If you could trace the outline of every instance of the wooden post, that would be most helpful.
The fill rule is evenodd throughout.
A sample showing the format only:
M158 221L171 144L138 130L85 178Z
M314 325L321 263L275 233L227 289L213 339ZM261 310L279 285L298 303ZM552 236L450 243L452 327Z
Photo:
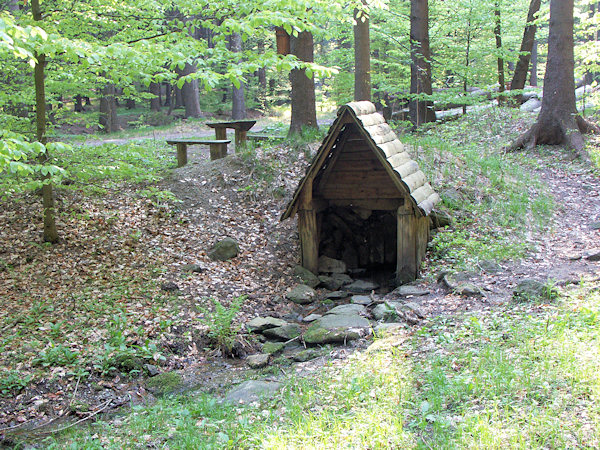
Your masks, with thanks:
M418 258L416 245L417 239L419 220L415 215L410 204L397 209L397 243L398 247L397 254L397 263L396 280L399 285L416 279L418 275Z
M235 132L235 147L236 154L238 151L238 147L240 150L245 147L246 143L247 135L247 131L245 130L237 129L236 127Z
M214 160L218 159L223 158L227 155L227 143L225 142L217 142L213 143L210 143L210 157L211 161Z
M313 205L312 196L312 179L308 178L305 183L301 195L298 213L298 225L301 248L301 265L315 274L318 274L318 254L319 240L316 216L316 212Z
M182 142L176 144L177 148L177 167L181 167L186 165L187 163L187 144Z
M226 140L226 128L222 128L218 127L215 129L216 140Z

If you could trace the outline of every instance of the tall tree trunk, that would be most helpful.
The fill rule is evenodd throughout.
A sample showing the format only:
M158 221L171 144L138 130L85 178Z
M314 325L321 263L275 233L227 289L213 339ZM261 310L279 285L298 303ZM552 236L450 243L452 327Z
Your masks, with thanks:
M160 96L160 84L155 82L151 82L153 83L150 83L149 88L150 92L153 96L150 100L150 110L153 111L160 111L161 107Z
M369 18L366 10L357 8L354 12L354 16L355 24L353 28L354 34L355 68L354 100L359 101L366 100L371 102L371 79L370 56L370 41Z
M289 135L302 133L303 127L318 129L316 114L316 103L314 78L308 78L304 69L293 69L290 74L291 88L291 119ZM295 36L291 36L290 47L291 51L300 61L310 62L314 62L314 46L312 33L305 31Z
M170 84L166 83L165 86L165 99L164 106L168 106L170 107L172 103L172 87Z
M184 108L185 108L185 117L200 117L201 113L199 101L199 89L197 80L193 79L185 83L181 89L181 96ZM186 76L196 72L196 67L187 62L183 70L177 70L180 76Z
M257 95L256 102L260 105L261 109L266 110L266 104L267 90L268 86L267 81L266 71L265 66L258 68L257 72L258 84ZM260 39L257 44L257 49L259 54L264 54L264 40Z
M112 84L107 84L102 90L99 111L100 112L99 119L99 123L102 130L106 133L110 133L119 130L119 126L115 94L115 86Z
M538 44L536 39L534 42L531 53L530 76L530 86L538 86L538 78L537 74L538 68Z
M532 49L535 41L535 37L537 26L535 22L536 15L540 8L541 0L531 0L528 13L526 26L525 27L520 50L520 55L516 66L511 84L511 90L521 90L524 88L528 72ZM520 95L515 98L517 104L522 103L522 96ZM571 35L571 41L573 39Z
M84 110L83 101L82 96L78 94L78 95L75 96L74 101L74 112L83 112Z
M183 101L182 90L176 86L173 87L175 94L175 98L174 107L177 108L181 108L184 106Z
M512 151L523 147L532 148L539 144L559 145L564 144L569 148L575 150L581 158L589 161L589 155L585 151L582 133L599 129L577 114L575 93L574 68L573 6L575 0L550 0L550 20L548 44L548 56L544 81L542 107L536 123L510 147Z
M471 32L471 21L472 7L469 11L469 15L467 23L467 37L465 59L465 75L463 81L463 94L465 98L465 102L468 94L468 81L470 61ZM462 108L463 115L467 113L467 104L465 103Z
M502 40L501 13L499 0L495 2L495 27L494 31L497 51L498 51L497 64L499 91L498 103L502 105L504 98L503 94L505 89L504 61L502 57Z
M232 91L232 120L241 120L246 118L246 110L244 94L244 84L243 80L239 80L239 87L233 86ZM241 53L242 49L242 41L240 33L233 33L231 36L231 50L237 53Z
M428 0L411 0L410 29L411 51L411 84L410 89L411 99L409 102L409 116L410 120L415 127L427 122L432 122L436 120L435 112L432 100L422 100L419 96L432 94L431 70L430 59L429 32Z
M35 90L36 110L36 135L37 141L44 145L47 143L46 128L46 105L45 82L45 72L46 58L45 54L35 54L36 60L34 71ZM55 220L55 211L54 204L53 187L46 175L42 188L42 198L44 214L43 241L53 243L58 242L59 238ZM40 5L40 0L32 0L31 4L33 19L37 22L42 20L42 15ZM40 163L48 162L49 156L47 149L44 154L39 157Z

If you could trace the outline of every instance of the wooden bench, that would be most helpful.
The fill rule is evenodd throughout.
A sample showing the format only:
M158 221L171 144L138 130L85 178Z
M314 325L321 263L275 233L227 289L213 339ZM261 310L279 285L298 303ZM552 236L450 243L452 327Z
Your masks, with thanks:
M236 148L245 146L245 144L247 137L247 133L257 122L253 120L240 120L238 121L221 122L207 123L206 125L211 128L215 128L216 140L225 140L226 138L227 129L235 129L235 142Z
M172 139L167 141L167 144L172 145L176 145L177 149L177 167L181 167L187 164L187 149L188 145L210 145L210 156L211 160L221 159L227 155L227 145L232 142L226 139L218 140L188 139Z

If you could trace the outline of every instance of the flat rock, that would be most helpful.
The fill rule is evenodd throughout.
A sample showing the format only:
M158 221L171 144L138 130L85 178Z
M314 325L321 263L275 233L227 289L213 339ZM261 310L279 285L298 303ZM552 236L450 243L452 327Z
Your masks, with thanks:
M303 318L303 322L308 322L306 323L312 322L322 317L322 315L312 313L314 314L310 314L310 315Z
M263 333L266 337L282 340L289 340L299 336L301 331L297 324L287 324L280 327L270 328L263 331Z
M593 261L600 261L600 249L595 249L584 253L584 257L586 260Z
M292 359L297 362L303 362L311 360L321 356L320 352L318 350L312 349L304 349L292 355Z
M438 278L438 280L444 284L450 289L455 290L461 283L465 282L469 282L478 276L477 273L472 272L468 271L451 273L447 272L442 272Z
M372 311L373 317L379 321L383 320L385 321L395 319L397 316L396 308L391 304L389 302L385 302L377 305Z
M337 280L330 276L322 275L320 275L319 278L321 284L327 289L332 291L336 291L340 289L341 288L343 284L341 281Z
M343 304L345 305L340 305L333 308L325 313L325 315L330 315L351 314L359 314L365 312L365 308L363 305L355 304Z
M407 285L403 285L395 289L392 293L397 295L404 296L424 296L430 294L429 290L415 286Z
M286 298L291 301L298 304L305 304L312 303L316 298L316 293L314 289L309 286L303 284L299 284L293 288L286 294Z
M267 342L263 344L262 352L268 354L273 355L279 353L284 350L285 344L286 343L280 342Z
M247 329L251 332L261 332L267 329L271 328L280 327L288 324L285 320L272 317L268 317L257 317L246 323Z
M483 260L478 263L478 267L484 272L491 274L494 273L498 273L503 271L502 267L497 263L495 261L487 260Z
M318 262L318 268L319 272L324 273L344 273L348 270L345 262L325 256L320 256Z
M197 264L186 264L180 267L183 272L187 272L200 273L204 272L205 270L201 265Z
M536 98L531 98L528 100L520 106L520 110L522 111L529 112L533 112L537 109L541 107L542 102Z
M174 292L179 290L179 286L175 283L171 281L167 281L167 282L162 283L160 287L161 289L162 290L166 292Z
M320 344L342 342L357 339L369 332L370 326L370 322L366 319L356 314L331 314L326 315L312 323L310 327L305 331L304 338L305 342L311 344Z
M379 288L379 285L375 283L370 281L361 280L357 280L345 286L345 288L348 292L355 293L369 293L375 289Z
M238 242L234 239L230 237L227 237L222 240L218 242L208 251L208 255L212 260L217 261L226 261L238 255L239 251L239 247Z
M350 276L345 273L332 273L329 277L342 284L342 286L352 283L354 281Z
M267 366L269 362L270 356L270 354L256 354L248 356L246 360L247 363L250 368L257 369Z
M364 295L354 295L350 298L350 302L353 304L364 305L368 305L372 303L373 303L373 301L370 296Z
M307 269L297 264L294 268L294 275L304 284L309 286L313 288L317 287L321 282L317 276Z
M523 302L541 300L549 300L555 295L552 289L548 287L547 283L545 283L531 279L526 279L519 282L513 291L513 298L514 300Z
M595 230L600 230L600 221L596 222L594 222L590 224L590 229Z
M279 391L282 385L278 382L257 380L249 380L233 388L226 396L224 400L229 403L248 403L259 400L262 397L270 396Z
M334 291L329 293L326 296L327 299L333 299L331 300L339 299L343 299L348 297L349 295L350 294L344 291Z
M469 282L459 283L453 290L455 294L460 295L471 297L481 297L485 296L483 289L473 283Z

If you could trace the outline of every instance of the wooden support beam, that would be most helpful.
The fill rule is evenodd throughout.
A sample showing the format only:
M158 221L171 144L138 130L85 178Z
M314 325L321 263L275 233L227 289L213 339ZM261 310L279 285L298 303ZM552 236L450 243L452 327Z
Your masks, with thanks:
M319 235L315 208L314 208L312 196L312 178L308 177L305 181L304 188L299 199L298 220L298 225L301 248L301 265L305 268L316 274L318 273L318 259Z
M183 142L180 142L176 144L177 154L177 167L182 167L186 165L187 163L187 143Z
M398 284L403 284L416 279L418 275L419 268L416 242L418 238L418 231L419 219L414 213L410 207L399 207L397 213L397 261L396 280Z

